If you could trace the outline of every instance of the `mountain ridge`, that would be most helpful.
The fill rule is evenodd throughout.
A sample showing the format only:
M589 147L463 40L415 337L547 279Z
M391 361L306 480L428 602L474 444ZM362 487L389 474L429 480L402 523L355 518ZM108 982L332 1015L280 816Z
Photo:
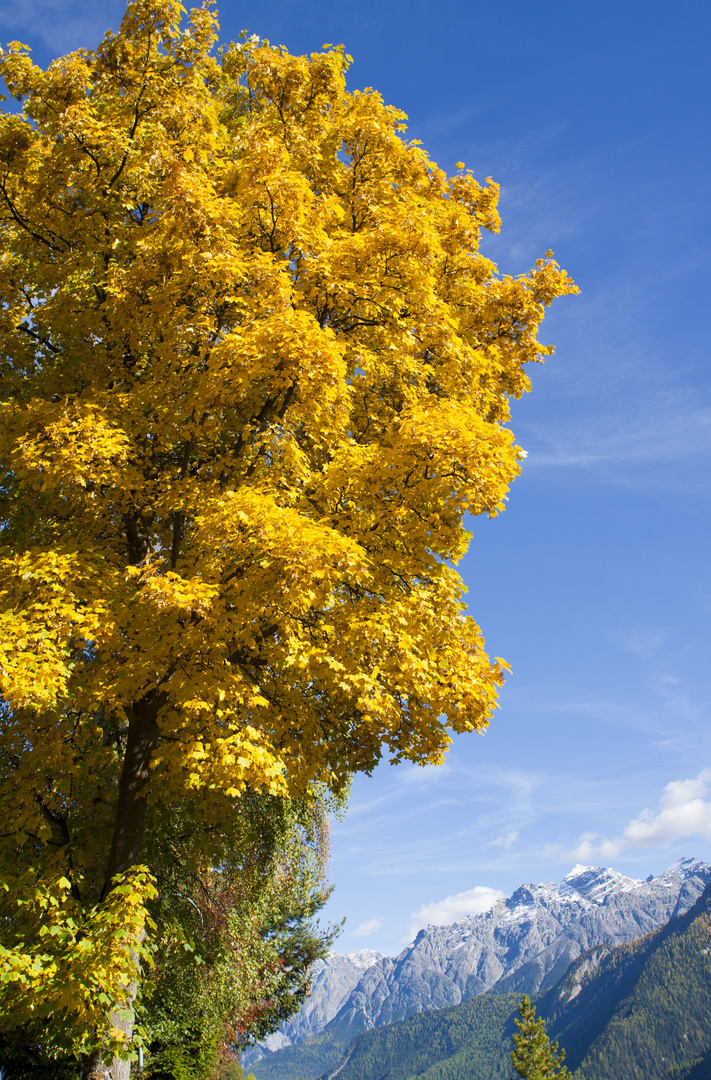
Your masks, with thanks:
M312 1034L286 1042L270 1054L268 1048L254 1049L252 1060L244 1059L259 1080L289 1080L293 1077L317 1076L337 1063L344 1048L362 1031L399 1021L417 1013L457 1005L488 991L536 994L557 982L585 949L598 944L615 945L638 938L692 907L711 878L711 866L696 859L683 859L645 881L626 877L613 869L576 865L561 881L521 885L510 897L497 900L490 910L449 925L424 927L397 957L382 957L367 966L321 1031L310 1021Z
M711 883L689 911L637 940L616 946L596 945L579 956L560 983L536 999L537 1012L546 1022L547 1033L566 1050L566 1062L576 1080L706 1080L711 1076L711 1029L707 1021L711 1011ZM459 1005L422 1014L359 1034L348 1047L340 1062L321 1077L325 1080L429 1080L505 1080L511 1073L510 1053L520 995L489 992Z

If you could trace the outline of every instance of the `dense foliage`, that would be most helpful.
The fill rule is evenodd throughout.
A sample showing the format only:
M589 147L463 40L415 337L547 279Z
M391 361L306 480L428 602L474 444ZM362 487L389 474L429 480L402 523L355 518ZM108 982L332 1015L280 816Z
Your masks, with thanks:
M237 1050L275 1030L283 1019L296 1012L308 991L311 965L326 955L336 929L322 929L313 919L329 895L323 883L327 839L324 800L287 800L248 794L240 801L241 812L250 814L239 862L201 875L188 860L174 858L158 880L157 928L159 942L150 995L137 1014L147 1048L145 1074L158 1080L173 1071L190 1080L212 1080L219 1062L229 1063ZM174 841L173 854L181 849Z
M327 849L326 811L331 802L322 796L292 801L247 792L238 804L240 824L233 829L229 859L218 871L200 872L193 855L195 825L177 819L162 837L161 850L170 856L167 860L156 853L157 894L150 906L154 929L153 970L137 1016L145 1047L145 1076L173 1080L215 1080L220 1065L225 1071L240 1047L275 1030L281 1020L298 1009L308 990L311 964L327 952L336 930L320 927L313 918L328 897L323 878ZM68 1048L51 1042L41 1022L14 1026L11 1013L0 1021L5 1043L0 1044L0 1064L5 1080L25 1080L26 1075L76 1077L76 1062L47 1061L48 1053ZM42 1000L39 992L36 1013L43 1018Z

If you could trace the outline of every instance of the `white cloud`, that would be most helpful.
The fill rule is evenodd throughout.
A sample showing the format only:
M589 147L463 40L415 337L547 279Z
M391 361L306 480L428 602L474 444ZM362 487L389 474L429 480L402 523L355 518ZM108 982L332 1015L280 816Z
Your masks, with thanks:
M353 931L353 936L358 938L370 936L383 926L382 920L375 918L362 923Z
M490 846L497 847L501 847L507 849L511 849L518 839L519 835L518 831L511 831L490 842Z
M446 764L438 765L429 764L424 766L414 765L401 770L397 777L400 785L422 787L434 783L440 782L450 774L451 770Z
M628 824L619 836L611 839L600 838L596 833L584 833L572 854L580 861L588 861L598 857L613 858L629 848L652 847L662 848L668 844L683 837L700 836L711 840L711 799L704 798L711 787L711 769L704 769L696 778L670 782L664 789L657 812L646 809Z
M499 890L484 886L476 886L469 890L452 895L440 901L424 905L411 916L410 932L413 936L420 929L428 925L446 925L460 921L470 915L480 914L492 908L498 899L503 898L505 894Z

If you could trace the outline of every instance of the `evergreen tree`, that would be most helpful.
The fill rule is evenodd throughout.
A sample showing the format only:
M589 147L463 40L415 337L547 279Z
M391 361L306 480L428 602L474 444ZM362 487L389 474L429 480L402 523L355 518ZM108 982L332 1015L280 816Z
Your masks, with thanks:
M513 1036L514 1048L511 1052L512 1065L519 1076L527 1080L571 1080L572 1074L564 1064L565 1050L559 1050L557 1042L551 1043L545 1031L545 1021L541 1018L536 1018L536 1008L525 994L518 1009L520 1018L515 1021L518 1033Z

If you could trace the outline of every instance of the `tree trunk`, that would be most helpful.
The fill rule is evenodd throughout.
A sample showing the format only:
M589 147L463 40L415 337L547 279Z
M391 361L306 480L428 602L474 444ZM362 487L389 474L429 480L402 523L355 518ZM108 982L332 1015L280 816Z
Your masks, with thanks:
M95 1051L90 1055L81 1055L79 1065L79 1074L80 1080L111 1080L111 1076L104 1064L100 1051Z
M131 1061L123 1061L114 1057L112 1063L110 1074L111 1080L130 1080L131 1068Z
M110 892L113 877L142 863L146 816L146 801L144 789L150 777L151 762L159 741L158 711L168 698L164 692L154 691L133 706L130 717L125 755L119 784L116 817L103 894ZM109 1068L98 1051L81 1060L80 1069L81 1080L130 1080L131 1063L114 1057ZM133 1027L133 1015L126 1019L112 1018L112 1022L131 1039ZM131 988L132 1000L137 993L137 983L133 983Z
M124 1061L113 1056L110 1072L111 1080L130 1080L131 1068L131 1061ZM113 1015L112 1021L118 1029L124 1031L129 1039L131 1039L133 1026L133 1009L131 1008L131 1016L123 1019ZM131 1001L134 1001L137 991L137 983L133 982L130 987ZM136 965L138 968L138 959L136 956Z
M150 776L150 766L159 738L157 719L158 711L167 699L166 693L154 691L134 705L129 722L127 742L122 771L119 783L118 800L114 830L104 889L104 895L110 890L112 877L141 863L145 828L146 800L143 791Z

